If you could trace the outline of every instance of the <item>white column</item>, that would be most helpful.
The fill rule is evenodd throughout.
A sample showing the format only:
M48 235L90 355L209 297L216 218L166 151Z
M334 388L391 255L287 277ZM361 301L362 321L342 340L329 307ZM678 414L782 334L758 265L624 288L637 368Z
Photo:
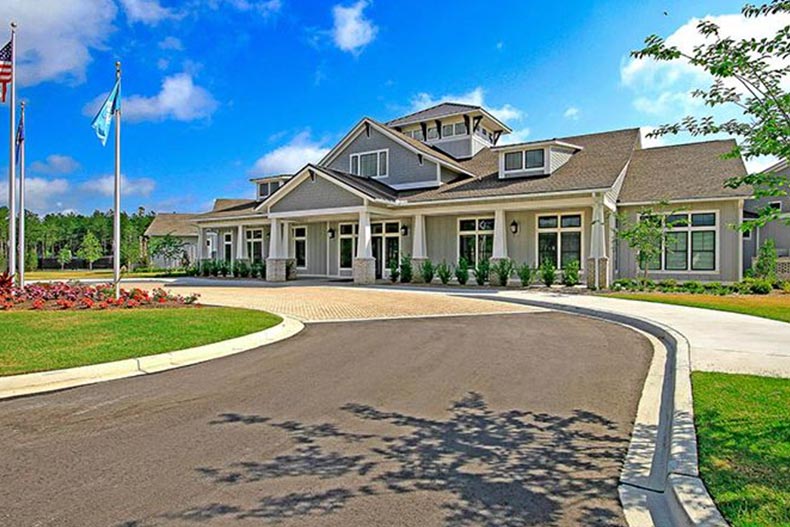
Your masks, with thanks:
M606 227L604 217L604 206L602 200L596 200L593 207L593 222L591 228L591 233L590 252L589 257L598 259L606 256L605 235L605 231Z
M283 221L281 224L281 234L280 257L283 258L291 258L291 245L290 241L291 237L291 223Z
M412 258L419 259L424 259L427 255L425 237L425 219L423 215L419 214L414 216L413 227L413 251Z
M245 245L244 234L244 229L243 225L239 225L237 229L237 246L236 259L240 260L244 259L244 249Z
M280 220L273 218L271 221L270 233L269 254L269 258L280 258Z
M370 221L370 212L362 210L359 214L359 226L357 258L372 258L372 233Z
M196 257L199 263L204 258L205 250L205 240L204 231L202 227L198 227L198 242L197 253Z
M497 209L494 213L494 233L492 259L504 259L508 258L506 238L506 233L507 231L505 210Z

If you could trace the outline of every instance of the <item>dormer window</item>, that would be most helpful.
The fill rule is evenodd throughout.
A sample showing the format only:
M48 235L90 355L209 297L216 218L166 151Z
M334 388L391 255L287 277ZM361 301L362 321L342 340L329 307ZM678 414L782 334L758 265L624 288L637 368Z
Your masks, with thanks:
M355 175L366 177L379 178L383 178L388 176L388 150L383 150L351 154L350 157L350 172Z
M438 139L438 131L437 127L429 127L427 130L427 139L429 140L433 140Z
M280 187L281 183L280 181L274 181L270 182L258 182L258 198L261 199L267 198L269 196L276 190Z
M538 149L521 150L504 153L504 173L521 172L537 172L545 169L545 151L542 147Z

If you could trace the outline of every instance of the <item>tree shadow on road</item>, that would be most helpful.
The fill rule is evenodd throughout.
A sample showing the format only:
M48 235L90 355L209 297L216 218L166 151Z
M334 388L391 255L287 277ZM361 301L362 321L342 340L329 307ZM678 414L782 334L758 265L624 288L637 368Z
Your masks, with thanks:
M292 518L320 518L340 511L359 498L441 492L436 502L442 509L446 527L518 527L534 525L623 525L617 498L618 473L628 445L628 434L611 421L591 412L579 410L563 416L519 410L493 411L479 393L470 393L450 406L446 421L380 410L368 405L352 403L341 408L356 418L354 429L374 428L377 433L342 430L332 423L315 424L279 422L265 416L226 413L211 421L211 426L275 427L286 432L294 445L288 452L268 460L234 462L220 467L198 467L197 474L218 486L256 485L292 477L307 478L316 484L313 492L276 493L276 484L270 485L271 493L256 498L253 506L217 502L160 516L163 523L178 523L255 518L275 523ZM152 525L132 522L124 525Z

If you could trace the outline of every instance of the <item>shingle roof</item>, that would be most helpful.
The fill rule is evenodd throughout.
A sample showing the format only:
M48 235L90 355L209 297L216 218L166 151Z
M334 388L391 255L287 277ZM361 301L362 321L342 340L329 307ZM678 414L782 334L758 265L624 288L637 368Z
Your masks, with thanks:
M387 185L373 179L360 177L349 173L325 167L314 167L318 170L341 182L346 184L374 199L379 199L389 201L393 201L397 199L397 191Z
M201 220L219 218L224 218L247 215L255 213L255 208L263 201L244 199L230 199L218 198L215 201L212 211L202 214L196 216L196 219Z
M468 170L478 175L479 179L455 181L434 189L404 192L400 193L401 199L411 202L415 202L484 197L504 197L511 195L598 189L611 187L627 163L640 137L639 129L622 130L561 138L557 139L583 147L583 149L572 156L570 160L549 176L502 179L498 179L498 154L487 147L472 158L462 163Z
M638 203L668 200L700 199L730 197L749 197L753 192L750 187L728 188L723 185L728 178L746 175L747 171L741 158L723 159L723 155L731 152L736 143L730 139L636 150L633 154L619 198L621 203Z
M445 102L395 119L386 123L389 126L399 126L404 124L439 118L443 116L483 109L479 106L457 103Z
M169 234L173 236L198 236L197 227L192 223L197 214L169 213L158 213L146 230L144 235L149 237L154 236L164 236Z

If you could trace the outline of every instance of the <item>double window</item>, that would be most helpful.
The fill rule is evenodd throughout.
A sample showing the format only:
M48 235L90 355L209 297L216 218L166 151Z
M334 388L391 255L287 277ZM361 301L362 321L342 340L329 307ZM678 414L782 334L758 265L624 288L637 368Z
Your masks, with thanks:
M293 238L294 256L296 263L296 267L300 269L305 269L307 266L306 254L307 248L307 228L304 226L293 227Z
M417 130L403 132L407 136L421 141L424 140L423 134L421 129L415 129Z
M258 198L261 199L265 198L269 196L281 186L281 181L274 181L270 182L258 182Z
M531 149L522 151L508 152L504 154L504 168L505 172L528 170L534 170L543 169L545 164L545 153L544 149Z
M444 124L442 127L442 138L457 136L462 136L467 135L467 128L465 122L460 122L453 124Z
M717 266L716 258L717 244L717 214L713 212L700 212L696 213L682 213L663 216L660 220L664 222L665 233L662 242L661 256L648 264L650 270L673 272L674 271L715 271ZM641 221L648 221L645 217Z
M246 231L246 240L248 257L252 262L257 263L263 260L263 229L250 229Z
M538 253L537 266L547 261L559 268L563 267L573 261L578 261L581 267L582 261L582 215L578 213L570 214L555 214L538 216L537 221Z
M485 217L481 218L465 218L459 219L458 227L459 239L459 259L464 258L470 265L475 266L480 262L491 258L493 251L494 219L490 217Z
M388 149L376 151L350 154L350 172L355 175L359 175L365 177L382 178L388 176Z

